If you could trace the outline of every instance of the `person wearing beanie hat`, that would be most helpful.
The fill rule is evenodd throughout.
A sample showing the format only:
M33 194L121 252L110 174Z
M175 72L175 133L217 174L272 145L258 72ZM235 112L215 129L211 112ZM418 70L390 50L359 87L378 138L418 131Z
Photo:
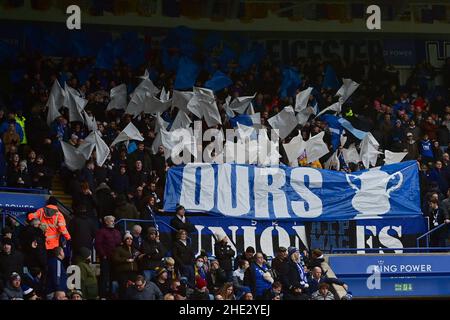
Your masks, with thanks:
M164 295L170 292L170 282L168 279L168 273L167 269L163 268L157 268L156 270L155 283L162 293Z
M27 287L25 286L23 289L23 296L24 300L39 300L39 298L33 288Z
M0 300L23 300L23 291L21 287L21 279L20 275L16 272L14 272L10 274L9 280L1 295L0 296Z
M188 299L191 300L210 300L210 297L209 292L207 288L207 281L201 277L197 277L195 280L195 287L193 292L189 295Z
M89 300L94 300L98 298L98 286L97 279L95 271L91 266L90 262L91 256L91 250L85 247L81 247L78 252L78 258L77 265L80 269L81 293L83 291L84 299Z
M271 266L274 273L275 279L276 280L280 280L280 275L284 273L287 266L288 258L288 250L284 247L280 247L277 251L276 257L272 260L272 262Z
M176 231L183 230L184 230L189 234L195 231L195 227L194 226L185 215L185 208L182 206L178 205L176 209L176 214L174 218L170 220L170 225L174 230L175 231L171 234L175 240L176 235Z
M132 281L138 273L138 268L137 259L140 253L133 245L133 238L130 232L126 232L123 238L123 244L115 249L112 258L114 269L117 272L119 285L119 298L124 300L126 291L126 286L128 281Z
M280 279L283 285L286 292L292 290L293 286L302 287L308 288L308 281L307 274L302 263L300 254L299 250L295 247L288 247L288 261L284 270L280 275Z
M0 277L4 284L8 283L9 279L9 275L14 274L12 273L22 272L24 266L23 262L24 258L22 253L14 248L12 240L9 238L3 238L1 242L2 242L2 247L0 253Z
M159 241L157 229L153 227L149 227L147 230L147 235L142 244L140 249L139 249L142 254L140 261L140 267L143 272L145 277L148 282L154 277L155 272L155 268L159 266L162 258L164 257L167 251L161 241Z
M84 300L82 291L74 289L75 290L70 290L68 294L68 298L71 300Z

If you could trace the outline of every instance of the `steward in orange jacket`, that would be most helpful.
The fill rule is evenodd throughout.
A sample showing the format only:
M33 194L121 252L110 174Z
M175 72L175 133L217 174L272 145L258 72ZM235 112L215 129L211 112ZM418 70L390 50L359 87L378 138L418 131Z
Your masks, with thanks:
M56 200L53 196L48 199L48 204L44 207L39 209L35 212L28 215L28 220L39 219L40 223L40 228L44 231L46 239L46 249L51 250L55 248L60 246L59 243L60 235L62 234L68 242L71 238L71 237L66 227L65 219L63 215L59 210L56 204Z

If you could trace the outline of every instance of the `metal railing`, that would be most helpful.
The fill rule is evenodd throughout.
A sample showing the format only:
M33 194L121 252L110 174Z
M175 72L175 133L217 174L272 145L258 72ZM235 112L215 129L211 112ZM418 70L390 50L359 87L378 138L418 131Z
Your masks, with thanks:
M428 249L429 245L430 235L440 229L446 225L448 224L444 222L444 223L441 224L435 227L424 234L420 236L416 239L416 243L417 247L420 247L420 240L424 238L425 236L426 242L426 246ZM448 247L447 249L449 249Z
M116 227L118 224L123 223L124 227L123 232L124 230L124 234L127 230L127 222L133 222L150 223L154 223L156 229L159 230L159 224L163 225L167 227L171 230L175 232L179 231L173 227L165 222L161 220L155 218L151 220L137 219L121 219L115 222ZM190 242L191 240L191 239L188 235L187 238Z

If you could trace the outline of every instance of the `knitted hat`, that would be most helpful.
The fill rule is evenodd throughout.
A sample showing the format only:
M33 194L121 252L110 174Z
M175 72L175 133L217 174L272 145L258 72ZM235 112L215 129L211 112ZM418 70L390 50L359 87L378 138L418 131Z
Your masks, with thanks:
M206 280L200 277L197 277L196 280L196 287L199 289L201 289L207 286L207 284Z
M33 288L28 287L24 287L23 290L23 296L25 300L29 300L31 298L35 295L35 292Z
M288 250L288 255L291 256L296 252L300 252L299 251L296 247L289 247Z
M165 272L167 272L169 271L165 268L158 268L154 271L158 272L156 273L156 277L158 277Z
M148 234L157 234L157 229L153 227L149 227L147 231L148 231Z
M133 238L133 237L129 231L127 231L124 235L123 239L124 241L128 238L134 239Z
M19 280L21 279L20 275L16 272L13 272L10 276L10 280Z
M88 259L91 255L91 250L85 247L81 247L79 250L79 257L84 260Z

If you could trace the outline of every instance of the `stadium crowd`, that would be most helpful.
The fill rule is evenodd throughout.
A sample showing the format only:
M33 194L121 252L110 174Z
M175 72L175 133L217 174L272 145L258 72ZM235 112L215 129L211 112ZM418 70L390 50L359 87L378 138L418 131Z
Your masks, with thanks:
M51 190L54 174L60 175L66 192L73 197L73 218L66 223L54 197L50 197L47 206L29 214L26 227L9 217L2 231L2 246L0 256L0 299L126 299L147 300L156 299L175 300L194 299L241 300L264 299L332 300L337 297L330 286L336 284L348 289L345 283L326 275L321 267L323 256L319 249L301 252L296 247L278 248L277 256L272 259L250 247L239 253L233 251L226 236L216 234L215 257L205 252L196 257L188 237L195 229L180 205L171 222L174 231L172 243L161 243L154 219L159 215L168 215L163 210L163 192L165 184L165 173L172 164L169 158L166 162L162 146L154 155L151 149L157 132L155 117L145 113L135 118L121 110L107 110L110 89L122 83L127 84L129 93L138 85L147 67L151 68L151 79L157 88L172 91L176 72L165 70L161 53L153 49L148 64L135 69L117 60L111 70L96 69L84 80L80 81L79 70L95 64L95 58L64 57L59 60L32 52L22 52L15 64L3 65L2 69L11 74L19 68L26 70L18 80L4 79L9 90L0 97L0 174L2 185L17 188L38 188ZM316 104L320 111L336 101L336 89L323 86L326 67L331 65L338 78L350 78L361 85L343 107L342 114L358 129L371 132L380 144L380 149L407 153L406 160L417 160L419 164L423 212L430 217L430 227L449 221L450 194L449 190L450 168L449 146L450 114L449 94L450 82L450 58L442 70L444 85L438 88L434 85L437 72L427 63L418 63L405 85L400 85L398 72L379 57L374 57L369 61L344 61L338 56L325 61L319 56L310 56L289 63L302 73L302 81L295 92L314 87L309 103ZM68 85L89 101L85 109L89 115L95 116L101 138L109 145L131 121L145 137L132 151L122 143L110 148L111 152L103 166L96 165L95 153L80 171L71 171L65 164L60 142L64 141L75 147L81 146L90 132L83 122L70 122L67 108L60 109L62 114L48 126L46 105L54 80L65 78ZM232 128L223 107L228 94L234 98L256 94L253 102L254 111L261 113L261 123L268 128L267 120L294 102L295 94L282 97L279 90L283 80L282 69L267 55L258 63L243 71L234 60L228 63L228 75L234 84L215 93L224 128ZM306 124L299 128L304 139L323 131L331 153L311 164L299 157L299 165L321 168L332 153L331 132L325 120L311 116ZM81 290L67 290L66 269L70 263L78 265L81 271ZM114 223L122 219L140 219L148 222L128 224L129 232L121 233ZM362 169L362 163L346 163L340 156L341 170L350 172ZM91 261L93 241L101 270L98 278ZM196 86L201 87L212 75L203 69L197 78ZM432 238L433 245L444 245L447 230ZM178 108L174 108L161 115L168 122L175 118ZM348 134L346 145L360 141ZM280 147L281 162L288 163L286 155ZM202 61L209 52L203 52L195 59ZM297 134L293 132L284 141L288 141ZM380 156L378 164L384 163Z

